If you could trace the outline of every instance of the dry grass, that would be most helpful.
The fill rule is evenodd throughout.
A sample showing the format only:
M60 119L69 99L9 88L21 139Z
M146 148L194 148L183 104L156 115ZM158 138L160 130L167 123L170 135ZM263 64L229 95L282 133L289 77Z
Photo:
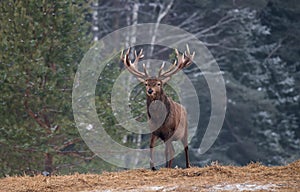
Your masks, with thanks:
M300 191L300 160L286 166L268 167L255 163L243 167L227 166L223 166L216 164L201 168L195 167L188 169L161 169L155 172L143 169L106 173L100 175L92 174L80 174L61 176L44 177L40 175L33 177L26 176L24 177L9 177L0 179L0 191L11 192L17 191L22 192L78 191L92 191L96 192L103 191L189 191L277 191Z

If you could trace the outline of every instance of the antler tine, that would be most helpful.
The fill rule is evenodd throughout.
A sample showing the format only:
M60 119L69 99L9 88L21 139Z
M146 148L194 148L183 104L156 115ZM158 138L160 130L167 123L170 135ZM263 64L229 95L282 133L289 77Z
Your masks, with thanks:
M120 60L123 60L123 54L124 50L122 48L120 56Z
M186 44L187 50L187 52L190 56L190 50L188 44ZM194 51L193 54L195 53Z
M162 69L160 69L159 74L159 78L164 79L165 79L171 76L176 73L180 70L184 68L185 67L189 66L192 62L195 53L194 51L192 55L190 54L190 50L188 46L189 45L186 45L187 49L182 55L179 53L177 49L175 49L176 56L177 58L178 63L176 66L176 59L174 63L166 72L162 73L161 72Z
M161 73L165 65L165 62L163 62L158 72L158 76L161 76Z
M148 77L149 76L147 70L146 71L146 67L145 63L143 63L143 67L145 75Z
M178 50L177 49L176 47L175 50L176 56L180 55L179 54Z
M193 58L195 54L195 53L194 51L192 55L191 55L188 44L186 45L187 49L185 52L185 56L189 57L189 58L193 59Z
M148 77L148 74L145 67L144 69L144 73L140 71L138 71L137 66L139 59L140 59L144 57L143 52L143 50L140 51L138 55L136 51L134 52L135 58L133 64L129 58L130 48L129 48L123 58L123 51L122 49L121 55L121 59L123 62L127 70L131 73L139 78L144 79Z
M186 66L188 66L193 63L191 61L193 60L195 53L194 51L193 54L191 54L189 49L188 45L186 45L187 49L187 51L185 51L185 57L187 57L190 61L186 63Z
M176 69L177 64L176 66L177 62L176 59L173 64L169 67L168 71L170 71L174 69L175 67Z
M137 64L139 60L140 59L144 57L143 53L143 49L141 49L138 55L135 49L134 56L135 54L135 59L134 63L131 64L136 65L137 65Z
M185 53L188 52L186 53L190 54L190 52L188 44L186 44L187 51L186 49Z

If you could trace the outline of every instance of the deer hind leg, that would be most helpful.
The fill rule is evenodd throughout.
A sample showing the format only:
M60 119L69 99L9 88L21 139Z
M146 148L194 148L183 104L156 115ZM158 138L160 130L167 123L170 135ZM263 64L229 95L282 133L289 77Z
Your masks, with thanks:
M184 147L185 152L186 164L186 168L190 168L189 156L188 151L188 138L187 131L185 131L185 134L181 141L182 141L182 143Z
M155 171L156 169L154 165L154 150L153 150L155 142L157 138L155 135L151 134L150 147L150 166L151 170Z
M166 142L165 154L166 158L166 168L171 168L173 159L174 157L174 153L175 151L173 145L169 140L168 142Z
M190 168L189 158L188 151L188 146L187 146L183 149L185 150L186 164L186 168Z

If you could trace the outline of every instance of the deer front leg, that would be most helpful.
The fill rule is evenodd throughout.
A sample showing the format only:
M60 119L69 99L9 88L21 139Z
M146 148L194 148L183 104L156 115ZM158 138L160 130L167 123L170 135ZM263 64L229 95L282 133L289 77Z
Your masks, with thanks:
M173 146L171 142L169 141L170 142L166 142L165 154L166 160L166 168L171 168L172 163L174 155L174 153L175 151Z
M169 151L169 147L168 143L165 143L165 156L166 166L164 167L168 168L169 166L169 156L168 158Z
M153 150L155 142L157 138L155 135L151 134L150 147L150 166L151 170L155 171L156 169L154 165L154 150Z

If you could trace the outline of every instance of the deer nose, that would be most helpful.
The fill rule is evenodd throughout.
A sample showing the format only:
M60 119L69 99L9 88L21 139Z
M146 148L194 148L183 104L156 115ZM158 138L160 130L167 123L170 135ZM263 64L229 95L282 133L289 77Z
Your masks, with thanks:
M148 91L148 94L152 94L153 92L154 91L150 88Z

